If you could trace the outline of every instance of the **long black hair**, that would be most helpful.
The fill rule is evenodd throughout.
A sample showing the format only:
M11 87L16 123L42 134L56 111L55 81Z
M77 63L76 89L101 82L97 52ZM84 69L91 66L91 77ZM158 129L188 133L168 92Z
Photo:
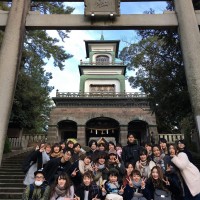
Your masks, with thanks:
M151 160L150 156L149 155L147 150L143 147L141 147L139 151L139 156L144 155L148 156L147 157L147 165L149 165L149 163Z
M71 195L70 192L70 188L72 184L72 183L69 177L65 172L61 172L61 173L56 179L54 183L51 188L50 198L51 197L54 195L56 186L58 185L58 181L59 179L63 179L67 181L66 182L64 188L63 188L66 192L65 194L69 193L67 194Z

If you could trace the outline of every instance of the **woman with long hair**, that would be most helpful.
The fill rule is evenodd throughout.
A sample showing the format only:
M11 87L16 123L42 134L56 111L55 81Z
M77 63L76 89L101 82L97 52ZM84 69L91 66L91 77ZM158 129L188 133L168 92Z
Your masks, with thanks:
M163 173L161 168L158 166L154 166L151 171L151 174L149 178L147 179L145 187L143 190L143 193L145 197L147 200L156 199L157 196L168 197L168 199L172 199L171 197L177 189L175 185L171 181L171 179L167 178Z
M145 148L141 148L139 152L139 161L136 162L135 169L138 170L143 178L149 178L151 171L152 168L156 165L151 159L148 154L148 152Z
M152 149L153 153L153 159L152 159L158 167L159 166L162 170L163 174L165 174L167 169L167 167L171 161L170 157L167 155L163 153L162 152L162 151L159 145L154 145Z
M132 175L132 173L134 169L134 167L132 163L126 163L125 168L126 169L123 179L123 184L124 188L128 183L128 180L130 180Z
M177 187L177 191L175 191L174 195L174 199L178 200L182 200L183 199L183 195L184 191L183 181L181 177L179 169L176 167L172 161L171 160L167 167L165 175L173 181L173 182ZM177 149L175 144L170 144L168 148L170 159L172 159L177 153Z
M62 200L73 199L74 197L74 188L68 176L65 172L62 172L55 181L54 185L52 186L50 196L50 200Z
M52 147L52 149L50 155L50 159L59 158L57 157L62 157L63 155L62 148L60 144L59 143L55 143Z

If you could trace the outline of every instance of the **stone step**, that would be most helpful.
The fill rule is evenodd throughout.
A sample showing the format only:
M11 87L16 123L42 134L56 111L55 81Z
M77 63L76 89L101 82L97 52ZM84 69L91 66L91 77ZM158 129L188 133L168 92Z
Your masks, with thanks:
M2 166L7 165L22 165L23 161L20 161L16 162L2 162Z
M5 200L12 199L22 199L22 193L20 192L11 193L9 192L0 192L0 195L1 199L7 199Z
M22 181L17 183L15 182L8 182L2 183L1 181L0 186L0 188L8 187L11 188L9 187L17 188L15 187L25 188L26 187L23 183L23 179Z
M2 164L10 163L11 164L20 164L24 162L24 160L6 160L2 161Z
M8 193L14 193L18 192L22 194L25 188L26 187L0 187L0 193L4 193L2 192L6 193L10 192Z
M4 184L9 183L20 183L18 184L23 183L24 178L22 179L18 178L20 179L0 179L1 184L2 183L6 183Z
M21 175L16 175L18 176L11 174L13 175L6 174L4 175L0 175L0 180L3 179L24 179L25 176L20 174Z
M1 166L10 165L18 165L22 166L23 161L19 162L2 162Z
M7 171L8 173L14 171L18 172L17 171L23 172L22 171L22 169L20 168L12 168L4 167L0 167L0 171Z
M0 167L16 168L22 168L22 164L5 164Z
M0 175L5 175L9 174L10 175L14 175L18 176L19 175L23 175L24 177L24 173L21 171L1 171L0 169Z
M12 158L8 159L2 160L2 162L14 162L12 163L17 162L23 162L25 158L21 158L19 159L15 158Z
M26 186L22 184L24 183L23 182L25 175L22 170L22 164L27 156L31 153L30 152L26 152L26 153L15 155L13 156L12 154L7 156L4 156L1 167L0 168L0 199L3 200L21 200L22 198L22 194Z

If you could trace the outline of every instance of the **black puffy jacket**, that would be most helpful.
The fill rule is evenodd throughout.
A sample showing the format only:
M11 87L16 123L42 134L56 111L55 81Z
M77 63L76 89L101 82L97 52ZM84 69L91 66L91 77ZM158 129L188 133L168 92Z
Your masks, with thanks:
M136 163L139 159L139 154L140 146L134 143L130 143L128 142L127 146L124 146L122 152L122 160L124 161L125 167L127 163L131 163L135 166Z

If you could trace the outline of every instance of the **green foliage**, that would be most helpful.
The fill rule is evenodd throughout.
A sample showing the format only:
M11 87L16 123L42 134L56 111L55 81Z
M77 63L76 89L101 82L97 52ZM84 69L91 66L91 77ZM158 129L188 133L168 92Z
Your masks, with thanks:
M3 153L7 153L11 152L11 145L8 139L7 137L5 141Z
M193 0L193 3L195 10L200 10L200 1L198 0Z
M14 99L12 111L10 119L10 125L17 127L23 128L28 133L41 133L47 130L49 112L50 112L52 106L52 102L48 94L52 91L53 87L49 86L49 81L52 77L51 73L45 71L43 67L45 66L47 61L51 59L55 67L59 67L60 70L64 69L66 60L73 57L65 51L63 46L59 45L60 40L64 41L65 38L68 38L69 31L66 30L62 31L58 31L60 38L55 38L49 35L46 31L42 30L30 30L26 32L24 43L24 46L19 74ZM75 8L67 7L63 3L59 2L47 2L43 3L37 2L31 2L31 10L38 11L42 14L51 14L55 13L60 14L70 14ZM0 3L0 7L5 10L9 10L10 4L6 3ZM2 41L3 33L4 32L0 32L0 42Z
M133 44L123 49L119 57L126 62L129 70L135 71L135 76L128 77L130 84L133 88L140 88L140 90L148 94L152 110L156 113L159 132L173 132L173 131L181 128L180 122L189 114L192 112L184 69L178 34L175 30L143 30L138 32L138 36L141 38L139 42Z
M4 2L0 2L0 10L8 11L9 10L8 3Z
M194 129L195 125L195 123L194 118L192 113L189 114L183 118L180 124L181 126L181 132L184 134L185 138L186 145L191 151L196 152L197 152L197 146L196 142L193 141L196 139L192 138L196 135L197 135L199 134L195 132L198 130Z

